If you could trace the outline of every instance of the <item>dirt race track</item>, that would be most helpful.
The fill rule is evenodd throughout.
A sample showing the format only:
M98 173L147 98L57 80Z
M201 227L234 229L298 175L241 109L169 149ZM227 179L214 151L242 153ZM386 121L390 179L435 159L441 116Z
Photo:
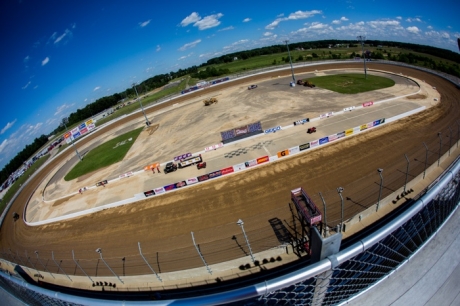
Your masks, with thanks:
M33 253L38 250L42 262L51 265L51 250L57 260L62 260L61 268L71 275L83 275L72 260L72 249L87 274L107 277L113 274L98 260L97 248L103 248L104 259L118 275L137 275L150 273L139 255L137 242L141 242L143 253L157 271L161 273L199 267L203 265L192 243L190 234L192 230L208 265L246 256L239 245L244 245L244 238L239 227L235 225L236 220L242 218L254 253L283 244L274 232L273 224L283 223L283 227L294 235L294 229L298 228L289 205L289 190L299 186L305 186L316 202L321 203L317 193L322 192L327 204L328 226L334 226L340 221L340 200L335 190L339 185L345 188L345 219L350 218L376 202L380 179L376 172L376 168L383 168L385 176L383 198L404 184L406 164L404 153L411 159L410 177L414 177L423 171L425 156L424 141L430 149L428 160L430 164L437 161L439 145L438 131L444 137L442 152L447 152L449 141L449 126L454 130L452 144L457 140L457 122L460 118L460 92L454 85L436 76L421 71L397 66L369 63L368 69L383 70L414 77L436 87L441 95L441 103L422 112L401 120L313 151L308 154L299 154L289 159L225 178L137 203L103 211L88 216L43 226L29 227L21 220L13 222L12 211L22 212L30 196L43 178L39 176L34 176L15 201L0 230L0 250L4 258L11 261L27 263L26 251L31 262L41 267ZM149 113L170 105L227 87L256 82L262 76L254 76L203 91L148 109ZM295 69L296 73L333 69L362 68L360 63L314 66ZM68 149L67 155L57 157L43 169L43 174L48 172L74 153ZM136 113L117 122L118 127L133 119L141 117L143 113ZM80 144L89 143L96 135L89 135ZM279 71L262 77L278 76ZM169 204L156 206L158 200ZM58 272L55 265L52 272Z

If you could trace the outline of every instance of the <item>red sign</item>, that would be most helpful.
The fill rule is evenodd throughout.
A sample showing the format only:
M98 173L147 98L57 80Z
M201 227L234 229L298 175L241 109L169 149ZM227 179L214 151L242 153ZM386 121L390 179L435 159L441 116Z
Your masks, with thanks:
M231 173L235 172L234 171L234 168L232 167L226 167L228 168L221 169L221 174L224 175Z
M257 164L262 164L260 163L268 162L269 160L269 156L262 156L264 157L257 158Z
M235 130L235 134L236 136L248 133L248 129L247 126L243 126L245 127L235 128L234 132Z
M369 101L371 102L367 102L363 103L363 107L373 106L371 105L373 105L373 101Z

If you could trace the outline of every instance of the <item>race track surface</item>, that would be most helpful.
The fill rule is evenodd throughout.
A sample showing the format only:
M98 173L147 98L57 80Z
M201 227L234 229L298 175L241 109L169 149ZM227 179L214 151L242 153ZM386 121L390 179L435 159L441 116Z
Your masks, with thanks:
M450 127L454 130L452 144L456 141L459 116L460 96L458 87L440 78L422 71L391 65L368 63L368 69L383 70L414 77L427 82L441 93L441 103L422 112L379 128L295 157L197 186L122 207L107 210L80 218L43 226L29 227L21 220L14 222L11 216L13 211L22 212L30 196L43 179L40 175L33 177L13 204L2 225L0 235L0 249L7 260L27 263L26 252L33 263L40 267L33 251L38 251L42 262L49 264L52 250L57 261L62 260L61 268L71 275L83 275L72 260L72 249L87 274L100 276L113 274L98 260L97 248L102 248L105 260L118 275L133 275L150 274L138 252L138 242L142 243L142 251L157 271L161 273L199 267L203 265L192 243L190 232L193 232L208 265L246 256L241 247L245 243L241 230L234 222L242 218L254 253L272 248L282 244L275 232L280 224L294 236L301 231L289 204L290 200L289 190L301 186L305 187L316 202L321 203L318 193L322 192L327 204L328 225L332 227L340 222L340 199L337 195L336 187L344 187L345 207L345 220L376 203L380 179L375 169L383 167L385 180L382 198L404 185L406 164L405 153L411 159L410 177L414 177L423 171L425 156L424 141L430 149L428 160L430 164L437 161L439 146L438 132L442 133L443 140L442 153L448 150ZM362 68L360 63L312 66L294 69L297 73L338 68ZM169 105L197 97L217 89L213 87L148 109L149 113ZM54 159L42 170L45 174L75 153L69 150L67 154ZM106 128L115 129L136 117L141 117L143 113L135 113ZM230 87L257 81L262 76L255 76L223 85ZM98 135L89 135L80 144L88 143ZM262 77L278 76L279 71Z

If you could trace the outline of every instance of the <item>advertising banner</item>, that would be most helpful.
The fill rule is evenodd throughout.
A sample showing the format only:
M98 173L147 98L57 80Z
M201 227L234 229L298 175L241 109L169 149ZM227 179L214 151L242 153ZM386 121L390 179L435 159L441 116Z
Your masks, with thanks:
M373 105L373 101L369 101L371 102L367 102L363 103L363 107L368 107Z
M358 127L354 127L353 129L353 133L357 133L361 131L361 129L359 125Z
M71 136L70 132L66 132L64 135L64 139L65 137L66 139L70 137Z
M80 132L82 135L86 134L88 131L87 127L86 127L82 129L81 128Z
M337 134L332 134L334 135L330 135L328 136L329 142L331 142L338 139L338 138Z
M320 115L320 119L327 118L331 116L333 116L333 112L327 112L329 113L321 114Z
M222 148L223 147L223 143L218 143L220 144L213 145L205 148L205 152L207 152L218 149L218 148Z
M71 134L73 135L79 132L79 130L77 126L76 128L75 128L71 130Z
M269 161L269 156L265 156L257 158L256 162L258 163L256 164L261 164Z
M220 170L222 175L226 175L227 174L232 173L234 172L234 168L232 167L228 167Z
M353 129L349 129L345 130L345 136L349 136L353 134Z
M319 140L319 145L322 145L329 142L328 137L324 137L320 139Z
M198 183L198 178L194 177L192 178L190 178L186 180L187 185L190 185Z
M233 128L232 130L228 130L228 131L221 132L221 137L223 141L234 138L235 136L235 132Z
M119 178L123 178L132 176L133 174L132 170L131 172L130 170L129 172L119 175Z
M289 150L289 154L295 154L300 152L299 146L294 147L287 149Z
M257 165L257 161L255 159L245 162L245 164L244 164L246 168L251 167Z
M87 126L89 131L93 130L95 128L95 124L93 123L91 124L90 124Z
M81 135L79 131L77 132L76 133L72 135L74 139L80 136Z
M308 122L310 121L309 118L306 118L298 120L292 123L295 125L303 125L303 124Z
M386 123L385 122L385 118L381 118L383 119L380 119L380 124Z
M85 122L85 123L87 127L92 124L93 124L93 119L90 119Z
M243 127L236 128L234 129L235 133L235 136L243 135L248 133L248 128L247 126L243 126Z
M345 136L345 131L337 133L337 137L340 138L346 137Z
M248 129L249 133L260 131L262 131L262 127L260 121L253 123L248 125Z
M311 141L310 144L310 148L316 147L319 146L319 141L317 140L313 140L315 141Z
M274 161L278 159L278 156L276 155L274 156L270 156L269 159L270 162Z
M163 187L165 191L168 191L176 189L176 184L169 184L171 185L167 185Z
M154 190L150 190L145 192L144 193L145 197L147 197L155 195L155 194Z
M160 188L155 188L154 191L156 195L165 193L165 189L162 187L158 187Z
M289 150L286 149L286 150L281 151L277 153L278 158L279 158L289 155Z
M351 111L355 109L355 106L351 106L353 107L348 107L343 109L344 113L346 111Z
M367 128L367 124L364 124L360 126L360 131L366 130Z
M370 128L372 128L374 125L374 123L372 122L368 123L367 122L367 127Z
M239 163L241 164L237 164L233 166L234 170L237 171L244 170L246 167L244 163Z
M306 144L299 145L299 150L301 151L306 150L310 148L310 143L306 143Z
M380 120L377 120L373 122L373 125L376 126L380 124Z
M205 181L209 179L209 176L206 174L198 177L197 178L199 182Z
M187 185L186 181L181 181L176 183L175 182L175 187L178 188L183 187Z
M184 159L185 159L192 156L192 153L187 153L185 154L184 154L174 157L174 161L178 161Z
M266 134L271 133L275 133L277 131L281 130L281 126L277 126L277 127L270 128L265 130L264 133Z
M221 171L219 169L218 171L212 172L208 174L208 175L210 179L218 177L222 175Z
M78 128L80 131L85 128L86 128L86 124L84 123L83 123L79 125Z

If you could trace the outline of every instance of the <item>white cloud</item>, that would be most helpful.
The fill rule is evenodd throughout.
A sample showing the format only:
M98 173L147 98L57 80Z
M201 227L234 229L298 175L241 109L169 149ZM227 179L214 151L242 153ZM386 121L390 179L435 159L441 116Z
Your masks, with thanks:
M297 11L293 13L292 13L287 17L280 17L276 19L271 23L265 27L265 29L270 30L272 30L278 26L280 22L284 21L293 20L305 19L321 13L323 12L318 10L313 10L311 11Z
M401 20L402 20L402 17L401 16L397 16L396 19Z
M8 122L5 127L2 128L0 132L0 135L3 134L14 125L17 120L18 119L13 120L12 122Z
M251 18L246 18L242 21L244 22L248 22L252 20Z
M431 26L427 26L427 29L432 30L434 28Z
M200 20L196 22L195 22L193 26L195 26L199 28L199 30L203 30L215 27L221 24L220 23L219 18L223 17L224 15L221 13L217 13L219 14L215 14L207 16Z
M22 89L26 89L31 83L31 82L30 80L27 84L22 87Z
M417 18L407 18L406 21L409 22L422 22L420 18L416 17Z
M60 114L61 113L62 113L67 109L71 108L74 104L64 104L58 107L57 108L55 114L54 112L54 116L56 116Z
M0 153L2 153L7 146L8 142L7 138L6 140L5 138L2 143L0 145Z
M94 91L96 91L100 89L101 87L100 86L96 86L93 90Z
M180 24L181 24L182 27L188 26L190 24L195 23L201 19L201 17L196 12L192 12L189 16L183 19Z
M220 32L221 31L233 30L235 28L232 26L230 26L228 27L217 30Z
M365 22L373 28L380 28L390 26L399 26L400 24L400 22L395 20L380 20L376 21L373 21Z
M188 49L196 47L196 45L200 43L201 41L201 39L197 39L199 40L196 40L190 43L185 44L177 50L181 51L184 51Z
M343 18L342 16L340 20L343 21L348 21L349 19L343 16Z
M333 19L332 24L339 24L342 22L339 20L334 20Z
M156 52L159 52L161 49L160 45L157 45L156 50Z
M284 13L282 13L278 15L275 17L280 18L284 16Z
M143 22L139 22L139 26L141 27L145 27L146 26L150 23L151 19L148 20Z
M43 66L46 65L49 61L50 60L49 57L47 57L42 61L41 65Z
M413 27L407 27L406 30L412 33L417 34L421 31L415 26L411 26Z
M25 63L26 63L30 60L30 56L29 55L25 57L23 61Z
M266 32L262 35L265 36L270 36L274 34L271 32Z

